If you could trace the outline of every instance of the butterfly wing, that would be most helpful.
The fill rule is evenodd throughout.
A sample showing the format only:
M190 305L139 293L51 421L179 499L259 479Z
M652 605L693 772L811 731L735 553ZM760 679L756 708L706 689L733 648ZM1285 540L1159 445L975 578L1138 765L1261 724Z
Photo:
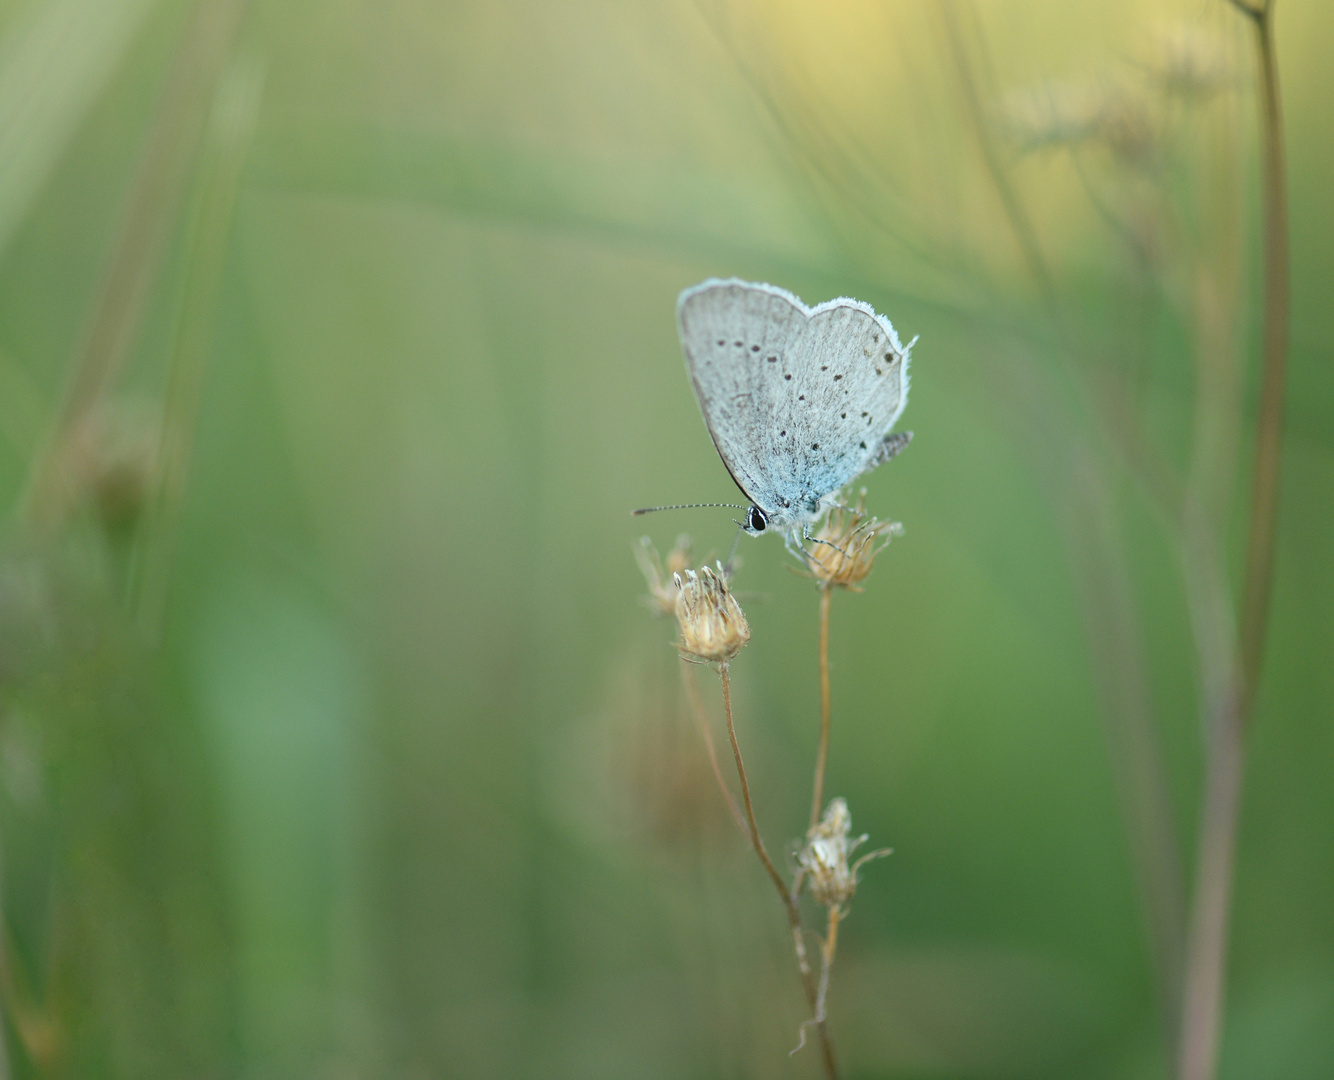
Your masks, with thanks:
M795 361L801 368L798 403L819 418L820 451L813 451L815 474L824 477L826 491L836 490L893 454L886 454L884 443L907 403L909 350L901 344L891 322L860 301L844 298L818 305L811 312L800 341L801 350Z
M811 310L784 289L734 280L711 280L682 293L678 306L678 323L689 374L707 426L719 454L739 487L779 528L810 520L819 511L819 500L877 463L880 444L905 404L907 355L890 324L865 305L853 300L835 300Z
M690 378L707 427L723 462L743 493L772 519L781 516L783 498L796 481L798 463L779 453L786 431L784 424L797 395L784 392L795 379L790 358L796 356L807 316L804 304L780 289L737 281L709 281L683 292L678 303L678 326Z

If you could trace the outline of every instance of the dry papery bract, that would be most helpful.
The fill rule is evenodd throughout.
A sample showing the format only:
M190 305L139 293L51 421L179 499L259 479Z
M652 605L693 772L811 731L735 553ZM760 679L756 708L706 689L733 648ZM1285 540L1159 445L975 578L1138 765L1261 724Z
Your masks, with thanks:
M889 855L891 849L881 849L868 853L850 864L849 859L858 847L867 841L868 835L864 834L854 839L850 838L851 820L846 801L842 798L834 798L829 804L821 821L808 831L805 844L796 852L796 861L808 878L814 900L828 908L841 908L854 894L858 881L858 871L864 862Z
M649 595L642 600L659 616L672 617L676 615L679 586L674 577L685 572L691 560L692 542L688 535L681 534L665 560L661 557L648 536L642 537L634 549L636 561L647 582Z
M808 575L827 587L836 586L853 591L862 592L861 584L872 570L875 558L888 544L894 536L902 535L904 529L900 523L879 520L865 511L864 504L866 492L863 488L854 507L834 507L829 513L824 523L814 535L808 563Z
M675 609L680 635L678 647L684 660L724 663L731 660L749 641L750 629L741 607L729 590L721 564L716 571L706 566L697 571L687 570L682 574L674 574L673 580L678 592Z

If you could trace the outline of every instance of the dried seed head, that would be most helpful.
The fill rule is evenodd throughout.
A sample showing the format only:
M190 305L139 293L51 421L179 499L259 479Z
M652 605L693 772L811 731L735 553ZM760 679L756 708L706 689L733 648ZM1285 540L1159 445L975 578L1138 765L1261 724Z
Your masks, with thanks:
M159 432L160 424L150 403L116 397L86 410L72 425L57 450L58 479L51 492L46 512L57 521L83 505L92 508L101 524L113 532L125 530L135 524L153 496L162 462Z
M797 862L810 879L812 894L818 903L829 908L839 908L853 897L858 880L858 871L863 862L890 854L888 849L875 850L849 865L849 858L856 849L869 838L865 835L850 840L851 819L845 800L836 797L829 804L821 821L808 831L806 842L797 853Z
M715 571L706 566L697 573L689 570L672 575L677 591L675 612L680 630L679 648L684 660L725 662L734 657L749 640L750 631L742 609L728 589L721 566Z
M1189 21L1171 24L1162 31L1157 42L1157 55L1151 69L1167 92L1188 99L1204 99L1236 83L1237 74L1224 42L1198 22Z
M1099 115L1098 135L1111 154L1122 164L1135 168L1149 168L1158 161L1162 141L1158 122L1148 101L1136 94L1122 91L1109 94Z
M815 534L808 574L826 587L833 585L855 591L862 591L861 584L871 571L875 558L888 544L891 538L904 532L902 525L895 522L881 522L866 513L864 508L865 488L859 494L855 507L837 507L831 510L825 522Z
M679 587L674 580L674 576L684 571L689 564L691 552L691 538L687 535L681 534L664 562L648 537L642 537L635 549L635 558L647 582L649 595L644 599L655 614L670 617L676 614Z
M1097 132L1104 96L1099 88L1087 85L1049 81L1008 94L999 111L999 120L1014 142L1024 151L1078 144L1094 136Z
M1161 135L1152 104L1137 90L1107 79L1099 79L1085 84L1046 83L1009 95L1001 111L1001 118L1012 139L1024 151L1100 143L1119 164L1145 169L1155 163L1160 149Z

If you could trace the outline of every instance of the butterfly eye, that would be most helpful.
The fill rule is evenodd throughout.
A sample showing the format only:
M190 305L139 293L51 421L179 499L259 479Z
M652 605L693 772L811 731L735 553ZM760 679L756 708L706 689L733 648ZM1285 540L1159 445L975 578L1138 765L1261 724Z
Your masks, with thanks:
M747 528L751 531L756 532L760 532L764 531L767 525L767 520L763 512L756 506L752 505L749 509L747 515Z

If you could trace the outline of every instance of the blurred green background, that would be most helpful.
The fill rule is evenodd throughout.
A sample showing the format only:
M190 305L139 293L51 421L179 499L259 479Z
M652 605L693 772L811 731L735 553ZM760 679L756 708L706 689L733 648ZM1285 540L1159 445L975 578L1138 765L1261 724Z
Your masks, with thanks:
M702 426L675 340L676 293L712 274L775 282L813 302L853 294L886 313L915 348L907 453L867 478L869 509L906 525L861 594L833 597L833 737L827 789L893 858L869 865L843 931L830 993L831 1024L848 1078L1152 1078L1169 1076L1174 970L1198 816L1204 737L1226 663L1245 529L1259 318L1256 100L1250 32L1225 0L1111 4L524 0L8 0L0 9L0 859L3 1068L14 1077L815 1077L817 1055L786 1056L805 1013L781 910L717 792L684 696L670 626L647 613L631 548L646 529L662 551L688 530L699 558L727 553L733 513L700 509L631 520L633 506L737 497ZM1277 30L1291 172L1293 312L1276 592L1242 811L1221 1077L1308 1080L1334 1075L1334 409L1331 189L1334 15L1316 0L1279 0ZM818 714L815 588L769 537L743 541L736 587L754 636L733 666L737 719L766 840L778 852L804 830ZM698 671L721 740L716 677Z

